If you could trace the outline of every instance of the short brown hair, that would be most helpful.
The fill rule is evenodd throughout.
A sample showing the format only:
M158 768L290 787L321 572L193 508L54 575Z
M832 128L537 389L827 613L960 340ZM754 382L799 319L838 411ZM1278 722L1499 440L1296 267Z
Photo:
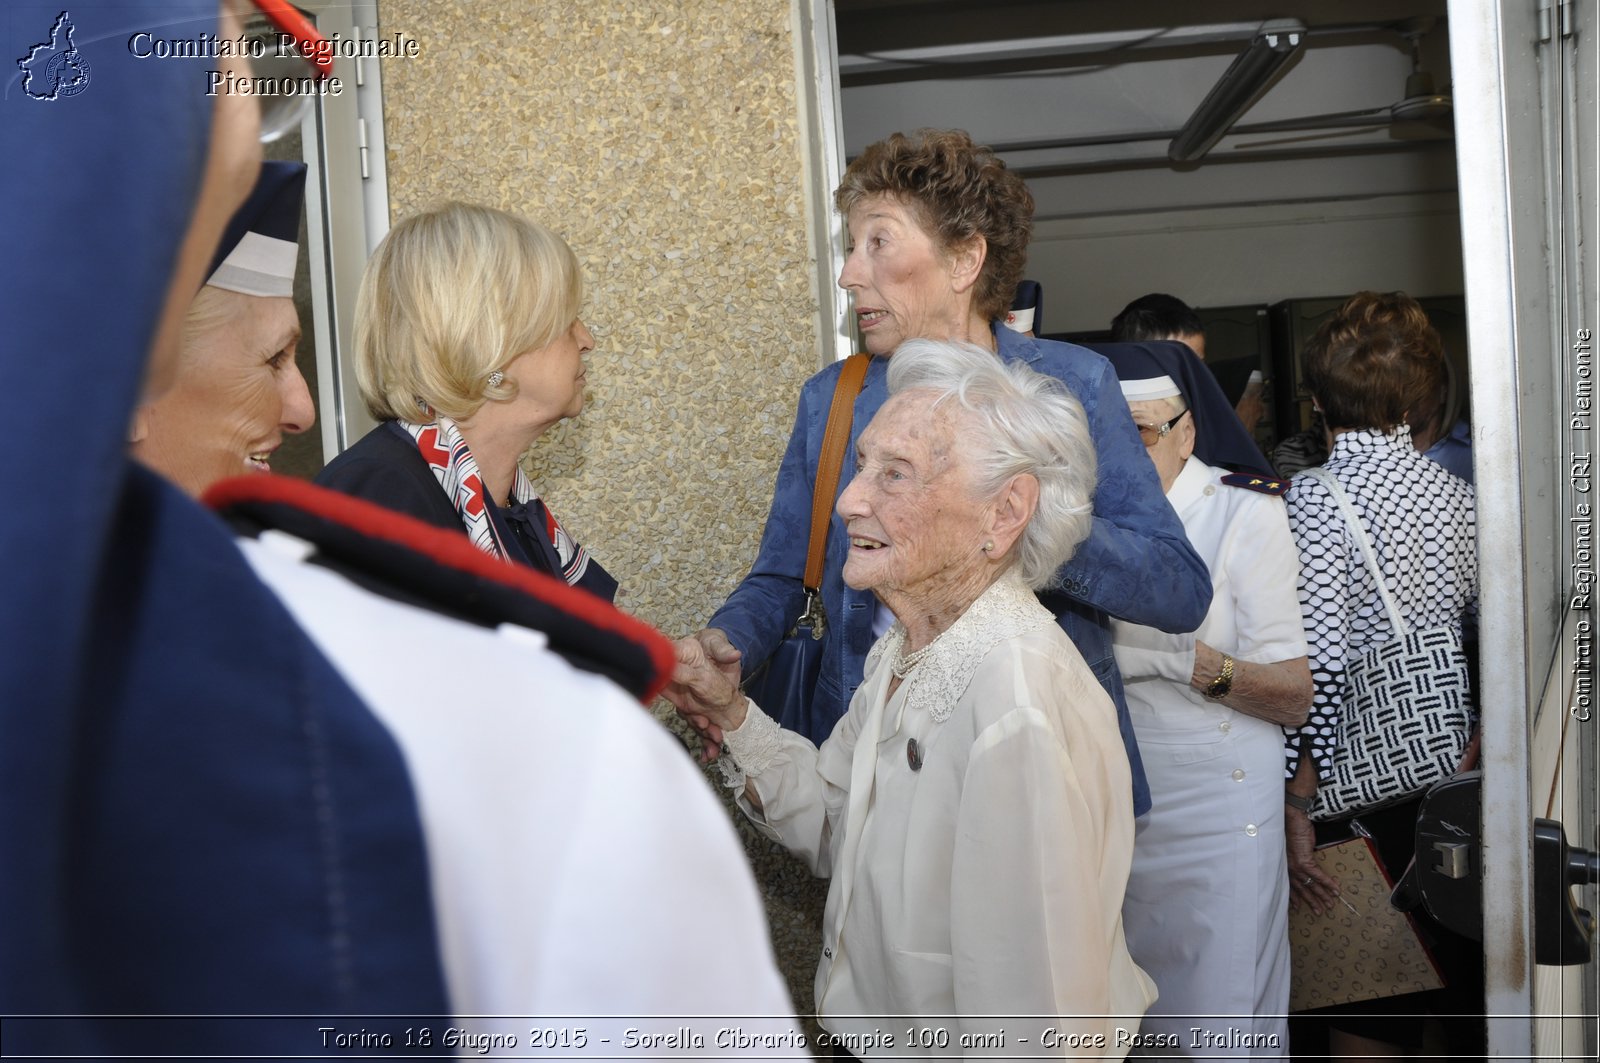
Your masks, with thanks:
M1303 352L1306 384L1323 410L1328 426L1337 429L1375 429L1385 431L1407 422L1409 412L1420 407L1440 385L1445 367L1441 340L1418 301L1400 292L1381 294L1364 290L1349 298L1334 316L1320 327Z
M947 252L979 235L985 239L988 248L974 296L976 310L988 321L999 319L1010 308L1026 263L1026 254L1031 235L1034 200L1025 182L988 148L976 145L965 131L921 129L909 136L899 132L869 146L849 166L835 195L836 210L845 215L866 196L886 195L911 206L941 249Z

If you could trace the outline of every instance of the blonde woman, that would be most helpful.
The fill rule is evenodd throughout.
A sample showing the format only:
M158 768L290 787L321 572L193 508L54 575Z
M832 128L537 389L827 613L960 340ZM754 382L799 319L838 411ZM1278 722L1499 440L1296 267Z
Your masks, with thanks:
M550 426L582 412L586 369L583 358L595 341L578 314L583 284L576 258L561 237L533 221L492 208L456 203L406 218L393 228L369 261L358 296L355 335L358 380L363 400L380 425L325 467L316 482L448 529L463 531L483 552L548 573L610 601L616 596L617 582L564 531L519 466L518 459Z

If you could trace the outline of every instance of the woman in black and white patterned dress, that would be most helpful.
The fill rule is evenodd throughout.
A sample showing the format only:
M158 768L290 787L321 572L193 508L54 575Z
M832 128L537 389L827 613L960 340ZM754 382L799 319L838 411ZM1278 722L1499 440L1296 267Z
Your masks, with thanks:
M1415 450L1406 416L1436 389L1445 369L1441 343L1420 306L1406 295L1361 292L1351 298L1316 334L1305 351L1306 380L1329 428L1332 446L1326 463L1361 520L1398 610L1411 629L1475 627L1478 590L1474 488ZM1289 521L1301 557L1300 596L1314 686L1314 702L1305 726L1288 731L1286 829L1292 896L1318 911L1337 903L1336 884L1312 861L1313 831L1308 813L1320 775L1328 772L1336 740L1347 663L1395 636L1380 594L1329 488L1309 475L1298 475L1288 497ZM1422 918L1450 985L1444 990L1355 1004L1352 1013L1394 1012L1395 1018L1330 1019L1330 1049L1337 1058L1418 1048L1422 1019L1407 1017L1430 1013L1481 1013L1481 956L1473 958L1477 946ZM1418 804L1416 800L1353 817L1373 840L1392 877L1398 879L1409 861ZM1327 841L1352 830L1348 819L1319 824L1315 836ZM1457 1033L1482 1040L1481 1023L1451 1022Z

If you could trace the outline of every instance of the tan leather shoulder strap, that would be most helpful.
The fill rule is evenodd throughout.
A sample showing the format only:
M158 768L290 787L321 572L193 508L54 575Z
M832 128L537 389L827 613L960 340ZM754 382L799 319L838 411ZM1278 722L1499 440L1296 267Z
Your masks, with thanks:
M858 353L847 359L837 381L830 409L815 482L808 554L804 580L805 589L814 593L820 589L828 528L835 502L835 496L852 427L854 403L862 387L870 358L870 354Z

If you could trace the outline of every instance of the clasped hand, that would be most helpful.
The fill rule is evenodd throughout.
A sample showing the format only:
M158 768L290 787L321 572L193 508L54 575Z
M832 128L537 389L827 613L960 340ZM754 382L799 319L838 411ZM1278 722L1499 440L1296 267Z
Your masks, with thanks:
M701 763L708 763L720 755L724 731L735 729L742 724L746 714L746 701L739 689L741 654L719 629L709 628L675 642L676 662L673 679L662 693L702 739Z

